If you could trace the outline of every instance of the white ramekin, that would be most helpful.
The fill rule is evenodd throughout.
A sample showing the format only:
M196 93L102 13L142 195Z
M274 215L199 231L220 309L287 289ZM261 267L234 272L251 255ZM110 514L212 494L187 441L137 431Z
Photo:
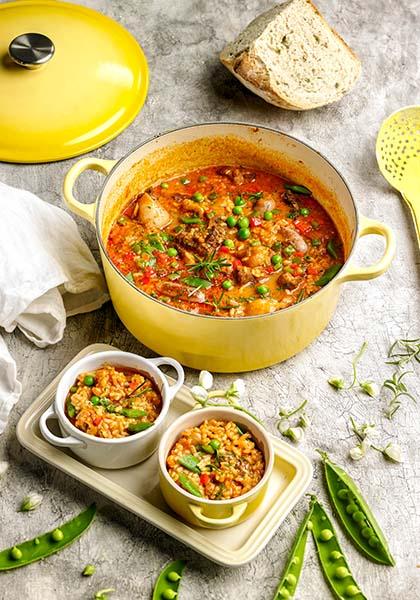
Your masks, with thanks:
M168 411L170 403L184 382L184 372L182 367L176 360L166 357L161 357L149 359L130 353L119 351L106 351L87 356L78 361L63 374L58 385L54 402L43 414L40 419L40 430L45 439L56 446L69 448L85 462L93 466L108 469L117 469L131 466L145 460L156 450ZM123 438L105 439L90 435L79 430L70 422L65 413L65 402L69 389L73 386L77 376L81 373L95 370L105 364L134 368L143 372L152 378L156 384L162 396L162 409L153 426L146 430ZM177 373L177 381L170 386L165 376L159 368L160 365L171 365ZM57 419L62 436L60 437L51 432L46 421L50 419Z

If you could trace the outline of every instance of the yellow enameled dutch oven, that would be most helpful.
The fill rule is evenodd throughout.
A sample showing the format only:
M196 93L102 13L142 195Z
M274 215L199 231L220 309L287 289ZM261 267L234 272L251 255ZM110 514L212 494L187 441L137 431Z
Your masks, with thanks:
M391 229L386 225L360 215L347 183L329 161L306 144L287 134L266 128L236 123L210 123L173 130L148 140L119 161L85 158L77 162L68 172L64 182L64 198L69 208L95 225L104 269L113 305L123 323L136 338L161 355L168 355L193 368L222 372L234 372L254 370L280 362L301 351L319 335L331 319L338 300L341 284L350 281L372 279L387 271L395 251L395 241ZM243 165L277 173L308 187L332 217L343 241L346 259L343 268L330 283L302 302L274 313L237 318L215 317L190 313L173 307L154 299L138 289L123 276L112 263L106 251L106 241L113 220L132 198L152 184L180 175L190 170L217 164ZM358 238L368 234L377 234L384 237L386 246L382 258L372 266L363 267L351 266L351 258ZM99 171L107 176L96 202L89 204L80 203L72 193L78 176L87 169Z
M269 435L253 418L232 408L207 408L188 412L174 421L162 437L159 446L159 474L161 491L168 505L188 522L196 526L214 529L220 529L230 527L244 521L253 513L263 500L274 465L274 452ZM212 500L195 496L186 491L173 481L166 468L166 458L173 445L180 436L184 430L197 426L209 419L218 419L235 422L243 429L250 432L264 455L265 465L264 475L257 485L245 494L229 500Z

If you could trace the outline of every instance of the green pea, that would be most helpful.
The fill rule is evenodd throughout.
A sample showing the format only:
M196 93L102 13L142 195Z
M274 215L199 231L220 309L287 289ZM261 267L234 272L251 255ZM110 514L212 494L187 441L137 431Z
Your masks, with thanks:
M249 238L251 234L250 230L247 228L240 228L238 232L238 238L242 240L245 240Z
M242 214L243 210L244 209L240 206L235 206L232 210L233 214L238 215Z
M368 526L364 527L363 527L361 531L361 535L366 539L368 539L374 535L374 533L372 529Z
M222 284L223 289L228 290L232 288L233 287L233 283L229 280L225 280Z
M178 252L176 248L173 247L169 247L167 251L167 255L170 257L174 257L178 255Z
M185 562L178 560L167 565L161 572L154 586L153 597L154 600L174 600L178 595L178 590L185 566Z
M40 543L40 541L38 537L37 536L34 540L34 545L38 546Z
M337 491L337 497L343 500L347 499L348 497L348 490L344 488L341 489Z
M288 584L293 586L295 585L297 580L296 581L296 576L291 573L290 573L286 576L285 580Z
M246 217L242 217L237 221L237 225L239 229L248 228L249 226L249 219Z
M235 227L237 223L237 221L234 216L229 216L226 220L226 224L231 228Z
M332 539L334 535L332 531L329 529L323 529L320 533L320 540L324 541L328 541Z
M375 548L377 547L379 543L379 539L375 536L371 536L368 541L369 546L373 547L371 548Z
M201 202L205 199L204 198L203 194L197 191L193 194L192 198L197 202Z
M61 529L57 528L52 531L51 536L53 540L53 541L58 542L63 540L64 536L64 535Z
M95 406L99 404L101 399L97 396L96 395L92 395L90 399L91 403Z
M246 202L241 196L237 196L234 201L235 206L243 206L247 203Z
M273 212L271 211L265 211L264 214L264 220L269 221L271 221L273 218Z
M295 247L290 244L288 246L284 248L284 251L287 256L291 256L295 251Z
M122 216L118 218L117 223L121 225L123 225L127 222L127 218L124 216Z
M331 552L330 556L329 556L332 562L334 562L338 560L343 557L342 553L336 550L335 550Z
M346 511L348 514L352 514L359 510L358 509L357 505L353 503L351 503L346 507Z
M95 573L96 569L94 565L90 564L86 565L82 573L83 576L87 577L91 576Z
M180 580L181 579L181 575L180 575L175 571L170 571L166 576L167 579L172 582L176 582Z
M311 244L313 247L317 247L321 245L321 240L318 238L314 238L311 240Z
M161 596L163 600L172 600L176 598L177 594L175 591L169 588L163 591Z
M283 261L282 256L281 258L280 254L273 254L273 256L271 258L271 264L275 266L276 267L282 263Z
M292 560L291 559L291 564L295 565L299 565L300 561L300 558L298 556L294 556Z
M340 567L337 567L334 573L335 577L336 577L339 579L343 579L350 575L350 574L347 568L343 566L338 566Z
M262 296L264 296L268 295L269 291L269 289L267 286L263 285L260 285L256 287L256 292Z
M365 517L363 513L363 512L360 511L358 510L352 514L352 515L353 520L359 523L363 522Z
M278 595L281 598L287 599L290 598L290 592L284 587L279 590Z
M313 525L312 521L308 521L307 525L307 529L310 531L314 530L313 529Z
M356 585L351 584L346 588L345 593L348 597L353 597L359 594L360 592L360 591Z
M160 184L161 188L166 189L170 188L169 187L169 184L165 182L163 182Z
M228 248L233 249L235 246L235 244L233 240L229 239L225 239L223 242L223 246L227 247Z
M95 378L91 375L86 375L84 378L83 383L87 386L92 387L95 383Z
M78 389L76 386L74 386L70 388L70 392L72 393L76 393Z
M11 558L16 561L21 559L23 555L22 551L18 548L16 546L11 549L10 554Z
M299 211L302 216L308 216L310 214L310 210L307 208L304 207L299 210L301 211Z

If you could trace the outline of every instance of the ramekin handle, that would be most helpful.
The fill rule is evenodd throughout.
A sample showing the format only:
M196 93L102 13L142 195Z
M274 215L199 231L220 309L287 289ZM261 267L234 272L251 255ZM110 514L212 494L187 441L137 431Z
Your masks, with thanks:
M93 170L98 171L107 176L117 161L115 160L108 160L91 157L87 157L76 162L69 170L64 178L63 189L63 194L65 202L69 209L73 212L93 223L95 219L96 201L89 204L85 204L78 201L75 197L73 192L75 184L79 176L86 170Z
M385 224L378 221L361 216L360 225L360 229L358 237L362 237L371 234L376 234L384 237L386 246L384 253L380 260L374 264L366 267L359 267L357 266L351 267L342 274L344 275L337 274L336 283L342 283L357 280L367 280L375 278L383 274L389 268L394 256L396 248L395 236L391 228Z
M172 358L168 357L158 357L156 358L149 359L153 364L157 366L164 365L168 365L172 366L175 370L177 374L177 378L174 384L169 386L171 400L175 396L183 384L185 376L183 368L179 362Z
M50 431L47 424L47 421L52 418L58 419L53 406L51 406L41 415L39 423L40 430L44 438L54 446L63 447L86 447L86 443L72 436L70 436L63 438L57 436Z
M230 525L233 525L238 522L243 515L248 505L246 501L232 507L232 513L229 517L223 518L216 518L206 517L203 513L202 507L191 503L189 503L189 507L194 516L200 521L207 525L214 527L222 527Z

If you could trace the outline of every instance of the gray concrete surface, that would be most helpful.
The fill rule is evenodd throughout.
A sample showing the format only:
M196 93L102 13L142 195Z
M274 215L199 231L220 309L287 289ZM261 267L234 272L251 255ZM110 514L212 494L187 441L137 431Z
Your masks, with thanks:
M135 1L88 0L84 3L118 20L138 38L148 56L151 74L150 92L146 105L133 124L114 141L93 154L103 157L119 157L144 139L166 129L202 121L227 119L265 124L294 134L326 154L345 175L364 214L385 221L395 229L398 243L397 257L388 273L373 282L346 284L336 314L328 328L310 348L288 362L245 376L249 391L248 403L274 433L278 405L308 397L312 425L301 448L316 462L315 447L326 448L337 461L345 465L360 485L386 533L397 562L395 569L374 565L358 554L339 528L339 535L357 580L369 600L416 599L420 597L420 547L419 408L407 400L392 422L383 418L384 394L375 399L353 392L336 393L326 384L329 375L348 374L350 357L365 339L370 345L361 367L361 376L381 382L392 370L383 363L390 341L407 334L419 336L419 256L411 221L397 194L390 190L378 171L374 154L375 137L383 117L402 106L419 102L420 40L420 10L418 0L356 0L344 3L318 0L317 5L360 56L364 73L353 92L336 105L302 114L275 109L242 87L218 62L218 50L257 14L271 5L270 0L221 0ZM163 533L45 464L21 448L14 433L19 417L56 373L81 349L92 342L109 342L123 349L148 355L152 353L130 336L109 305L96 313L69 319L63 342L43 350L33 347L20 333L4 336L17 361L24 391L6 432L0 437L0 458L10 462L10 470L0 485L0 540L3 547L57 524L95 499L101 508L95 525L77 544L45 561L14 572L0 574L0 600L79 600L91 598L96 589L114 587L116 600L149 599L155 578L166 561L182 556L189 560L180 599L270 600L307 502L301 501L265 549L251 564L237 570L216 566ZM0 181L32 190L47 201L63 207L60 195L61 181L73 160L54 164L25 166L0 164ZM373 421L380 428L382 441L396 440L405 448L406 462L400 466L388 464L374 451L361 463L350 463L346 456L353 443L348 426L349 414L359 421ZM321 576L312 542L309 543L302 580L296 596L300 600L326 600L331 596ZM359 242L356 262L370 262L381 254L381 241L373 237ZM43 506L32 514L16 513L20 498L31 490L44 494ZM100 178L92 174L85 176L78 189L86 198L93 197ZM92 228L79 220L80 230L97 257L97 246ZM312 489L325 499L320 468L317 464ZM79 575L87 562L97 565L97 573L88 580ZM406 380L415 390L419 381L418 372ZM189 370L186 381L193 382L197 374ZM217 377L222 386L230 377Z

